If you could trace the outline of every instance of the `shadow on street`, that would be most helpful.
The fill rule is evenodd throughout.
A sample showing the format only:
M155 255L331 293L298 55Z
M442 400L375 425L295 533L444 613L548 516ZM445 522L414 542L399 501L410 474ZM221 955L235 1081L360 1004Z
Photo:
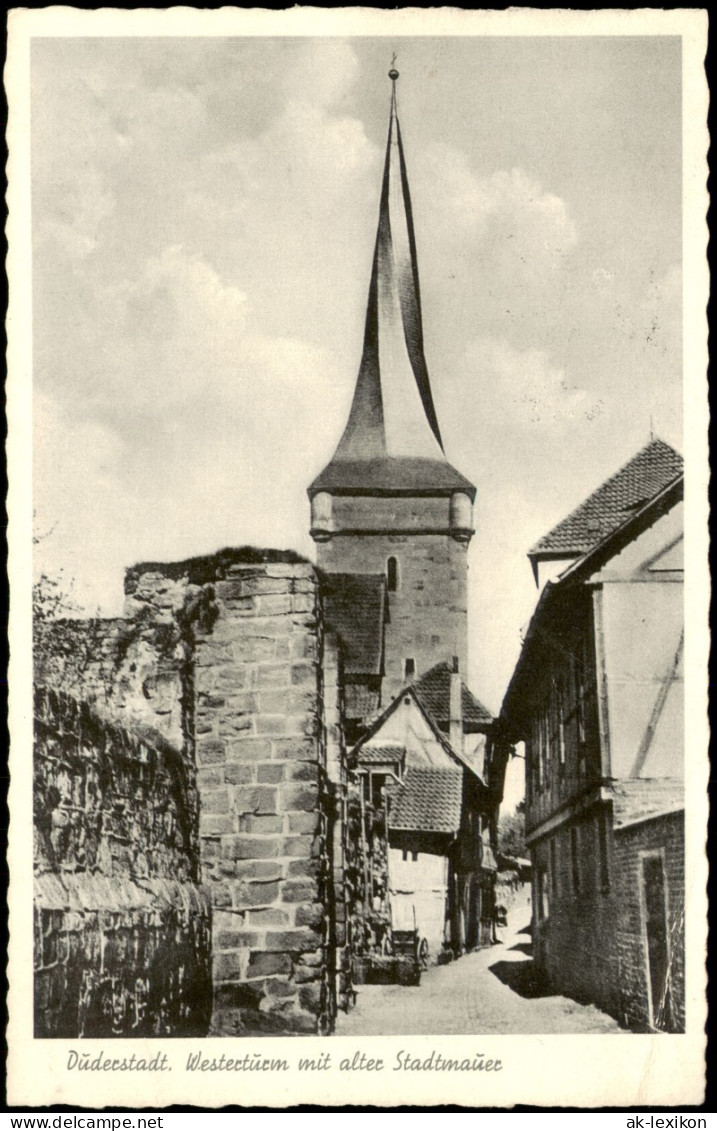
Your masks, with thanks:
M523 998L532 999L552 996L551 992L545 985L539 976L532 960L523 962L509 961L500 961L488 967L489 972L510 989ZM524 950L523 946L510 949Z

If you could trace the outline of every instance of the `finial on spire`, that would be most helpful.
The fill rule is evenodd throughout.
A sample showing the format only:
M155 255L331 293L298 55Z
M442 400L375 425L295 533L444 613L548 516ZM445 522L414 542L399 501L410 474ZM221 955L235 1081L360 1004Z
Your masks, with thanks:
M392 56L391 64L391 68L388 73L389 78L391 79L394 84L399 77L399 73L395 67L396 58L397 58L395 51Z

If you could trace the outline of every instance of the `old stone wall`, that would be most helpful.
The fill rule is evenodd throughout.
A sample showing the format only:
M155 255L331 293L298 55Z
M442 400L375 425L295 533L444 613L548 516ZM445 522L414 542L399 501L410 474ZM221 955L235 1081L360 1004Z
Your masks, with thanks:
M99 716L88 704L57 690L37 687L35 702L35 1033L37 1037L199 1035L207 1031L210 1009L210 906L198 883L198 801L193 764L155 731L132 732Z
M665 815L609 832L608 870L602 868L597 815L589 812L576 826L579 857L573 857L570 825L557 830L530 849L533 862L533 929L536 961L548 983L558 992L564 992L580 1000L594 1002L627 1027L648 1032L651 1026L648 992L647 952L641 870L644 852L662 854L666 884L666 916L670 955L670 1017L665 1026L684 1031L684 837L682 813Z
M145 823L123 821L116 837L108 831L85 853L124 878L135 842L140 853L167 860L167 876L202 881L212 905L211 961L213 1034L329 1032L338 1003L350 1000L349 920L352 889L343 885L348 824L340 658L336 639L324 635L317 575L313 567L290 552L238 550L180 563L146 563L127 571L124 620L39 626L39 671L55 687L71 684L99 718L112 720L113 734L142 735L177 751L174 769L192 784L193 839L173 854L174 825L160 846L153 833L168 816L160 803L170 784L162 778L152 796L145 795ZM83 769L72 787L79 796L84 789ZM71 834L77 843L85 835L78 826Z
M548 984L557 992L565 993L581 1001L592 1002L619 1019L620 1004L615 933L616 899L616 878L612 867L606 883L601 871L598 823L600 819L599 810L593 809L576 821L559 827L531 848L533 867L533 937L536 962Z
M641 862L643 853L656 853L662 856L666 886L666 911L667 933L670 956L670 998L667 1016L662 1017L660 1027L685 1032L684 920L685 877L684 872L684 813L680 812L653 818L615 831L614 851L617 892L617 912L616 935L623 1020L632 1027L648 1032L660 1007L654 1002L652 1020L650 1014L646 937L641 894L642 883Z
M211 1032L217 1035L274 1032L321 1032L331 1027L335 1010L335 946L330 934L331 875L329 822L333 813L332 788L327 774L322 661L323 643L317 579L313 567L290 554L267 561L244 560L240 551L231 560L207 559L181 574L179 566L136 567L128 576L128 613L133 617L141 607L146 627L163 614L159 597L174 593L170 611L191 659L182 672L185 733L196 760L199 797L202 877L213 903L212 966L214 1002Z

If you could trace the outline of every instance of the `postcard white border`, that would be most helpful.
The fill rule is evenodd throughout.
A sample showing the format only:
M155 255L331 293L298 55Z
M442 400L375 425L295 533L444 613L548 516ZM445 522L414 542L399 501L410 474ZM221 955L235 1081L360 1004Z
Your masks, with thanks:
M11 758L9 1013L8 1103L33 1107L60 1103L88 1107L144 1107L191 1103L199 1106L325 1104L512 1106L516 1103L586 1107L700 1104L704 1094L706 897L707 747L708 568L707 325L708 270L706 261L707 91L703 65L707 38L707 15L703 10L519 10L503 11L332 9L296 8L286 12L235 9L83 10L56 8L11 11L5 79L9 102L9 196L8 436L11 606L10 710ZM32 728L31 659L32 493L30 199L30 42L34 36L363 36L548 36L680 36L683 44L684 385L686 498L686 549L690 583L686 588L686 776L687 1028L685 1035L638 1035L315 1038L243 1040L82 1042L82 1050L94 1055L110 1043L112 1055L167 1050L173 1071L159 1074L67 1072L69 1042L34 1040L32 1033ZM388 1064L382 1073L207 1073L202 1080L183 1071L188 1054L202 1047L208 1055L257 1052L290 1060L330 1049L335 1064L358 1047ZM424 1058L434 1048L451 1057L485 1056L503 1061L502 1072L437 1074L394 1072L395 1054L402 1048Z

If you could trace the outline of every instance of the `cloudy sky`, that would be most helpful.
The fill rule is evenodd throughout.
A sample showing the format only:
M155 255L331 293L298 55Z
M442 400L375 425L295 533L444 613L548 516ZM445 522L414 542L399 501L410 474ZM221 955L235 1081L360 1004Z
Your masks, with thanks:
M312 556L305 488L331 455L345 424L360 356L389 105L391 53L397 52L399 108L414 208L428 366L448 458L477 484L476 533L470 551L471 678L477 694L497 710L537 595L525 551L542 534L646 442L651 428L681 450L681 183L680 40L668 37L470 38L113 38L35 39L32 44L35 499L38 529L54 531L39 547L38 566L74 577L78 599L111 615L121 610L123 568L138 559L175 559L243 543L295 548Z

